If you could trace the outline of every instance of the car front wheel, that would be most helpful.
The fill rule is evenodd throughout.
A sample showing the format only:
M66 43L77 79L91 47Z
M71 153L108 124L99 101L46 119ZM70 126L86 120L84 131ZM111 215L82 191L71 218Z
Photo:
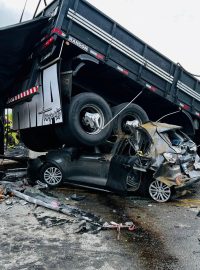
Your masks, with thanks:
M151 182L149 186L149 194L152 199L158 202L166 202L170 200L172 193L171 188L169 186L162 182L158 180L155 180Z
M45 163L41 169L40 173L40 177L41 181L45 182L48 186L53 187L59 186L62 183L63 179L63 172L55 165L50 163Z

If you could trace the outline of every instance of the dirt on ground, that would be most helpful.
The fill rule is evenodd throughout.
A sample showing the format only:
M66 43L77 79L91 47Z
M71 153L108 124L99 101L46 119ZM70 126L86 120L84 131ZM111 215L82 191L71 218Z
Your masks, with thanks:
M121 197L108 192L65 186L54 189L42 189L42 193L46 196L54 198L64 205L78 209L79 215L66 215L25 201L14 196L8 197L0 202L0 233L1 237L0 250L0 270L26 270L32 269L87 270L121 270L144 269L149 270L156 269L160 270L199 269L200 259L200 232L199 225L200 219L199 215L200 207L200 185L196 185L189 193L168 203L158 204L147 198L135 196ZM101 227L106 221L109 225L112 221L119 224L132 221L136 228L132 232L125 228L118 233L116 229L106 229Z

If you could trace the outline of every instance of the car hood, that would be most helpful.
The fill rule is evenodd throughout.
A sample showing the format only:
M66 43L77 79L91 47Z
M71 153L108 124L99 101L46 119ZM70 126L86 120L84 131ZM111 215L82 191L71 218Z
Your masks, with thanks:
M152 138L153 138L156 132L163 133L171 130L175 130L182 129L182 127L177 125L173 125L165 123L153 122L148 122L146 123L141 125L141 127L147 131Z
M151 139L151 145L150 150L148 156L154 159L155 159L160 155L164 153L170 152L175 153L180 152L178 148L173 146L172 145L170 140L167 134L168 131L176 130L180 130L181 128L181 126L173 125L164 123L150 122L149 122L142 125L141 126L142 129L145 130L148 135Z

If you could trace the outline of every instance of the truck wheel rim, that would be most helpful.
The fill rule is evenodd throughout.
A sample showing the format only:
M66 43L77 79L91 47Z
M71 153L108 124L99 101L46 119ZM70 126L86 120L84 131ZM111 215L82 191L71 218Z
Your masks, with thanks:
M92 105L87 105L83 107L80 113L80 123L83 130L88 134L92 135L97 134L101 132L104 126L105 121L104 116L104 115L101 109L96 106Z
M155 201L160 202L165 202L169 200L171 196L171 191L170 187L158 180L156 180L152 182L149 187L149 193L150 195Z
M50 167L46 169L44 173L44 179L47 184L51 185L55 185L59 184L62 180L62 174L60 170L56 167Z
M142 121L139 116L136 115L132 113L133 114L127 114L126 117L123 118L121 127L123 132L128 133L128 134L131 133L129 129L126 125L127 121L131 121L138 120L139 124L142 124Z

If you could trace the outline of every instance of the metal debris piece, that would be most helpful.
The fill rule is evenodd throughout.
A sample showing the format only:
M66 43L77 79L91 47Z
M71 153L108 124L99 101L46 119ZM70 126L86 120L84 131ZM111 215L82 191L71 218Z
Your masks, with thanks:
M103 227L100 218L90 213L81 210L75 207L68 205L66 205L60 202L55 198L47 196L40 191L37 190L36 189L34 193L32 188L32 191L30 188L24 191L24 193L18 191L12 188L7 188L7 191L11 194L19 198L35 205L36 206L41 206L70 216L75 217L86 222L90 224L90 226L87 226L87 230L94 231L99 231L99 228Z
M70 196L71 199L76 201L80 201L85 199L87 197L84 195L80 195L74 194Z
M13 203L11 199L8 199L5 201L6 205L12 205Z
M75 231L75 233L87 232L87 224L86 220L82 220L78 225L78 227Z
M37 186L34 187L40 189L47 188L48 188L48 185L44 183L39 180L36 181L37 185Z
M189 225L182 224L178 224L174 226L175 228L188 229L192 227Z
M12 208L14 206L12 205L8 206L5 210L6 211Z
M60 205L58 201L51 200L53 201L50 203L45 202L40 199L35 198L30 196L31 195L27 195L13 189L10 189L10 192L17 197L22 199L28 202L32 203L36 205L42 206L48 208L52 210L58 211L62 210L60 209Z
M119 223L118 223L111 221L112 222L108 223L107 222L103 224L103 228L108 229L117 229L117 240L120 240L121 229L123 228L127 228L129 231L133 231L137 228L136 227L133 223L134 222L126 222L125 224Z
M35 213L33 214L34 216L37 220L41 226L46 226L44 227L48 228L56 226L59 226L64 224L72 222L70 221L72 220L57 218L59 217L47 216L42 216Z
M150 163L147 162L145 169L151 172L153 181L150 183L149 194L156 202L167 202L172 196L171 188L173 187L177 190L180 190L196 182L200 181L200 158L197 153L197 146L188 136L181 131L182 127L163 123L153 122L148 122L134 129L140 133L140 140L135 139L133 132L128 140L132 147L140 158L140 162L138 166L143 168L149 158ZM134 163L133 168L137 167Z
M27 177L27 169L25 168L16 168L14 169L7 169L9 170L5 171L5 175L2 179L2 181L6 181L15 182L20 180L18 179L22 179Z
M26 161L28 158L28 152L29 152L28 148L26 148L24 144L20 142L20 143L13 148L10 148L5 151L5 155L3 156L1 155L2 158L7 158L13 160L19 161L26 162Z

